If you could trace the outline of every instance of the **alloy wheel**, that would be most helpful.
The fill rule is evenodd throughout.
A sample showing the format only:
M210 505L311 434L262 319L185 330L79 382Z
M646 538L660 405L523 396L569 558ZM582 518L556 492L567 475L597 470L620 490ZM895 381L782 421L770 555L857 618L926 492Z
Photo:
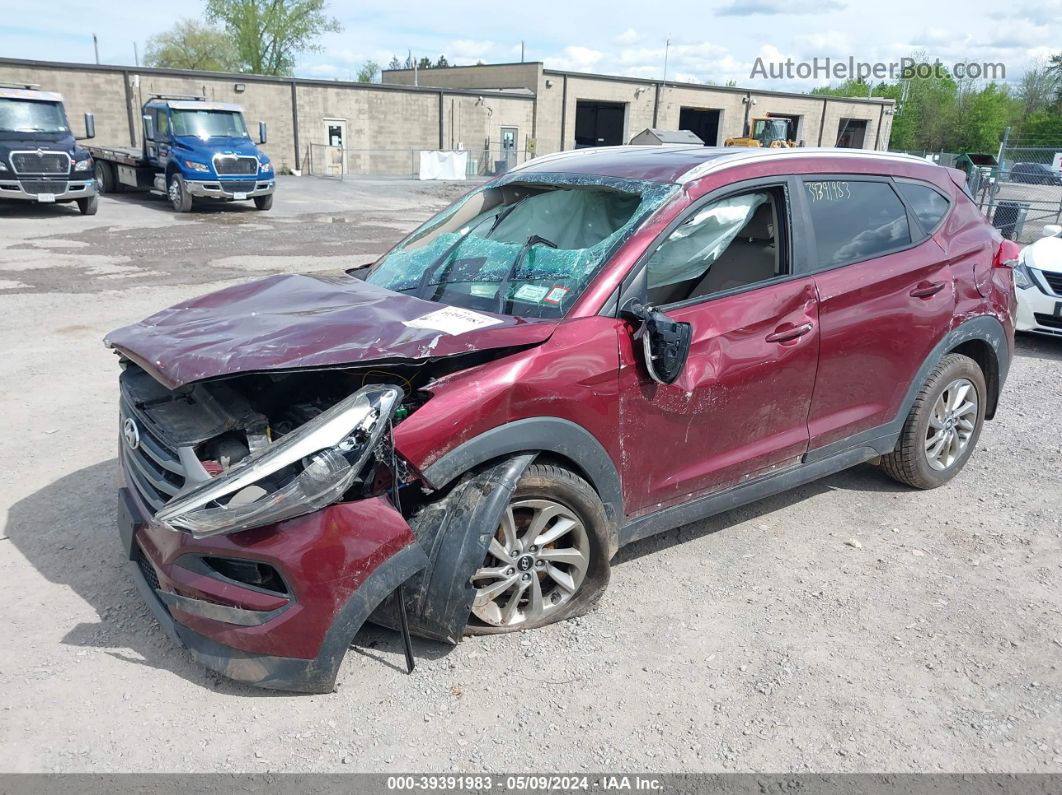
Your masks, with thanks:
M476 618L489 626L506 627L538 622L570 601L579 590L590 563L590 539L582 520L566 506L549 499L520 499L511 503L502 519L483 566L472 575L471 582L476 591L472 611Z
M976 389L971 381L961 377L949 383L935 402L930 417L925 442L925 453L929 464L934 470L943 471L955 464L965 451L975 430L978 414L978 398Z

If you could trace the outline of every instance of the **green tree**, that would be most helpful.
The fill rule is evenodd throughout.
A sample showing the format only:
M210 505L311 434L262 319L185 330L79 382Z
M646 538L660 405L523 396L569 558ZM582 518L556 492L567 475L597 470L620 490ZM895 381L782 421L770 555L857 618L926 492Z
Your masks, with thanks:
M432 64L431 60L427 57L421 57L417 63L417 67L419 70L423 70L432 68Z
M359 69L357 77L357 82L370 83L375 82L380 70L379 64L372 60L367 60Z
M194 20L183 19L178 21L172 30L149 37L145 50L144 65L152 67L227 72L240 71L240 60L232 41L226 32Z
M432 68L445 68L450 66L449 62L447 61L446 56L442 54Z
M397 56L393 56L388 66L388 69L395 70L402 69L403 65Z
M1015 109L1007 87L990 83L979 90L969 89L959 94L957 136L947 148L952 151L995 152Z
M1017 97L1021 105L1020 116L1022 120L1047 108L1054 103L1062 84L1062 70L1056 70L1049 63L1040 61L1035 63L1026 70L1018 84Z
M323 34L342 30L339 22L325 13L325 0L207 0L206 15L209 21L222 24L235 44L243 70L254 74L287 75L294 69L296 56L303 52L321 50L318 40Z

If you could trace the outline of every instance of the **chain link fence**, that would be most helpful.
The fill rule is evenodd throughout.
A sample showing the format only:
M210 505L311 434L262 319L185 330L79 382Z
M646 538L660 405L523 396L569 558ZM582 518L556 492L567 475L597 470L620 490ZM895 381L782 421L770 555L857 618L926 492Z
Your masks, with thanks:
M421 148L348 148L318 144L310 144L306 160L306 174L317 177L339 179L356 176L369 177L394 177L417 178L420 170L420 155L422 151L440 151ZM497 176L526 161L529 157L527 153L496 146L474 149L441 151L462 151L467 153L465 178L481 178Z
M1062 223L1062 141L1054 142L1012 139L1008 136L995 153L966 153L932 152L925 150L898 150L947 167L958 168L965 171L970 192L981 211L1004 236L1019 243L1030 243L1042 237L1044 225Z

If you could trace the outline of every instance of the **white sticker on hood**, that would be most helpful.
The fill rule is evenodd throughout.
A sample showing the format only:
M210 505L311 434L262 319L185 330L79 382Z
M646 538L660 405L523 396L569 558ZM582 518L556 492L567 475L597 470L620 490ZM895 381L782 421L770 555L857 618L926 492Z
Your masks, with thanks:
M448 334L455 335L482 328L502 323L502 319L492 317L468 310L456 307L447 307L403 323L408 327L438 330Z

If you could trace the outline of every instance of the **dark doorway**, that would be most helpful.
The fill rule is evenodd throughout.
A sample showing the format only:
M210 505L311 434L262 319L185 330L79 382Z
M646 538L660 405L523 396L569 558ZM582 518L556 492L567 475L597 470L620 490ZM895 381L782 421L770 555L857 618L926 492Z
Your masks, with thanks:
M721 111L687 107L680 107L679 129L691 131L700 138L706 146L715 146L719 144L718 135Z
M864 148L867 125L867 121L858 119L842 118L840 121L836 146L844 148Z
M575 148L620 145L624 143L624 127L626 108L624 103L595 102L579 100L576 104Z
M792 115L775 113L767 113L768 118L779 118L787 120L789 125L788 134L788 139L795 141L799 141L800 127L800 116L796 115Z

